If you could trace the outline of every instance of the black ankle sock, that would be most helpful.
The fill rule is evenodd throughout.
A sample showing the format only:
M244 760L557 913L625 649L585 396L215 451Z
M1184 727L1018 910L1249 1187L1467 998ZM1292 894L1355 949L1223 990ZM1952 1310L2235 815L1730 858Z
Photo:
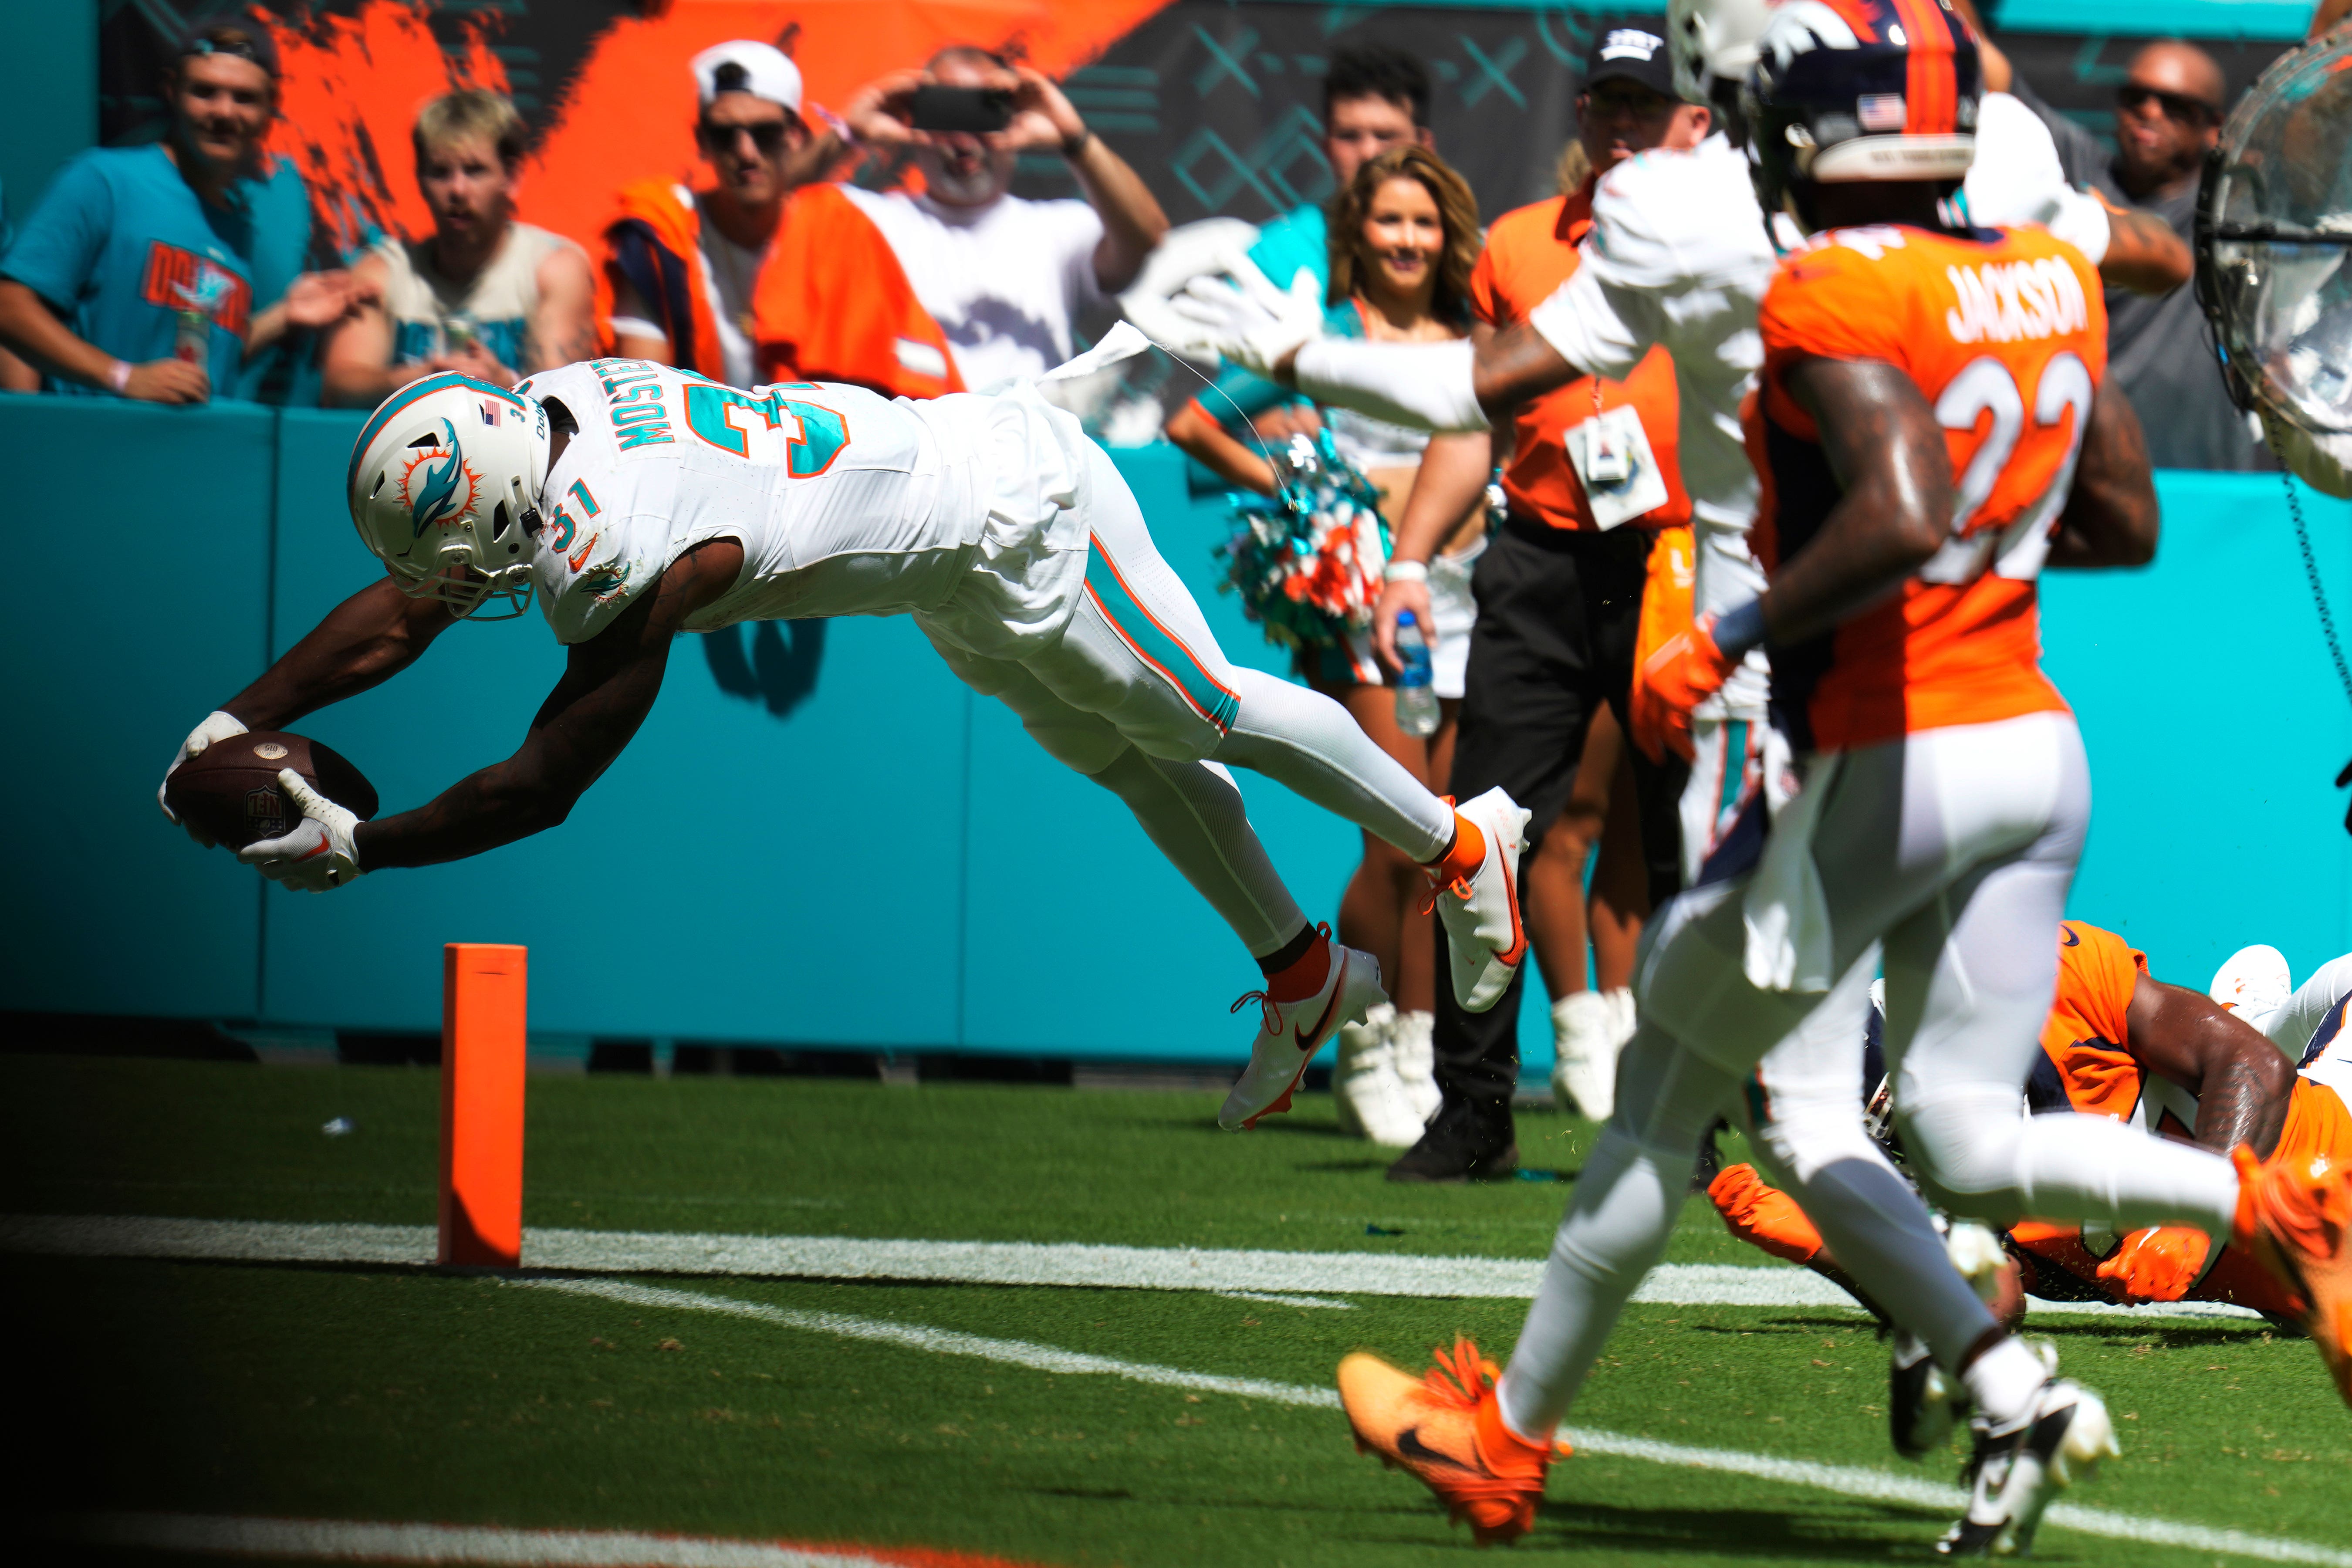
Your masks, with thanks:
M1274 952L1257 959L1263 973L1270 978L1287 969L1305 957L1318 939L1318 929L1310 925L1302 929L1298 934Z

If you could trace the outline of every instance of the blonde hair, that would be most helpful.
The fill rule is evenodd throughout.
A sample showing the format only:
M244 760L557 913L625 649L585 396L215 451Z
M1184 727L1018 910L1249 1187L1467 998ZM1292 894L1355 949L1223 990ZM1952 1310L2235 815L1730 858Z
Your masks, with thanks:
M1415 143L1395 145L1364 163L1339 198L1329 228L1330 282L1328 300L1335 304L1353 296L1369 268L1362 255L1364 222L1379 189L1391 179L1412 179L1427 190L1438 209L1445 239L1430 306L1433 315L1452 322L1465 321L1469 313L1469 281L1483 245L1476 198L1465 180L1436 154Z
M1563 148L1556 165L1555 177L1558 195L1572 195L1581 187L1593 172L1591 157L1580 139L1571 139Z
M464 89L430 100L419 111L412 132L415 152L421 162L433 148L444 148L459 142L479 138L491 143L502 163L511 169L521 161L529 129L507 96L484 89Z

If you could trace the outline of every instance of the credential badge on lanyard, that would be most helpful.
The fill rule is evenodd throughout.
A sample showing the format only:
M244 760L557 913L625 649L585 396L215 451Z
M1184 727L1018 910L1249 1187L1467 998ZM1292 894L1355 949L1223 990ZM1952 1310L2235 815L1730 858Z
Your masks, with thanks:
M1565 446L1572 465L1583 485L1597 529L1605 531L1661 506L1668 500L1667 487L1634 406L1623 405L1596 414L1565 433Z

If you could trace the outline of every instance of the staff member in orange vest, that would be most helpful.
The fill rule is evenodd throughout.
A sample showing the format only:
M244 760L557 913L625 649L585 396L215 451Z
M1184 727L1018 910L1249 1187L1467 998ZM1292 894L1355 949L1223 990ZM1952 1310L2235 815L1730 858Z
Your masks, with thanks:
M656 178L622 189L600 273L600 312L620 355L669 364L737 386L799 379L848 382L888 395L927 398L963 389L940 329L916 299L889 246L874 225L832 185L814 182L841 150L832 133L814 137L802 114L803 85L793 61L768 44L739 40L707 48L690 62L699 98L696 141L716 179L707 190Z
M1655 348L1623 383L1581 377L1518 408L1503 477L1507 515L1472 578L1477 608L1450 787L1459 798L1500 784L1533 813L1520 878L1528 933L1555 1002L1556 1092L1598 1121L1609 1115L1616 1055L1632 1031L1631 941L1652 898L1679 886L1676 802L1686 770L1671 757L1664 767L1622 744L1621 725L1654 536L1691 515L1675 459L1678 405L1672 363ZM1676 100L1664 40L1637 28L1615 28L1595 43L1579 110L1588 172L1571 192L1498 217L1471 281L1475 343L1517 323L1575 272L1598 177L1637 152L1695 146L1709 128L1709 110ZM1390 1169L1391 1181L1453 1181L1506 1173L1517 1160L1510 1101L1516 1079L1520 977L1490 1012L1472 1016L1438 996L1433 1071L1444 1099L1422 1139ZM1373 625L1380 656L1394 668L1394 628L1402 611L1429 625L1426 570L1444 517L1457 517L1486 476L1424 463L1397 536ZM1635 869L1631 889L1596 879L1596 901L1629 905L1600 952L1601 990L1586 990L1583 862L1606 812L1618 756L1630 755L1644 878Z

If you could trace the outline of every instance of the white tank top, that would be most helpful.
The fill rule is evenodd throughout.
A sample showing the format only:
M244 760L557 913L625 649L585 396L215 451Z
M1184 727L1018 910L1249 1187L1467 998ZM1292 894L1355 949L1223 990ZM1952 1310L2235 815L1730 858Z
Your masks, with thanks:
M388 268L383 306L394 330L393 363L417 363L454 347L450 325L474 336L499 363L522 374L531 362L530 321L540 301L536 273L541 262L557 249L580 247L569 239L533 226L513 223L503 245L480 273L467 285L454 284L432 268L430 241L383 240L373 249Z

